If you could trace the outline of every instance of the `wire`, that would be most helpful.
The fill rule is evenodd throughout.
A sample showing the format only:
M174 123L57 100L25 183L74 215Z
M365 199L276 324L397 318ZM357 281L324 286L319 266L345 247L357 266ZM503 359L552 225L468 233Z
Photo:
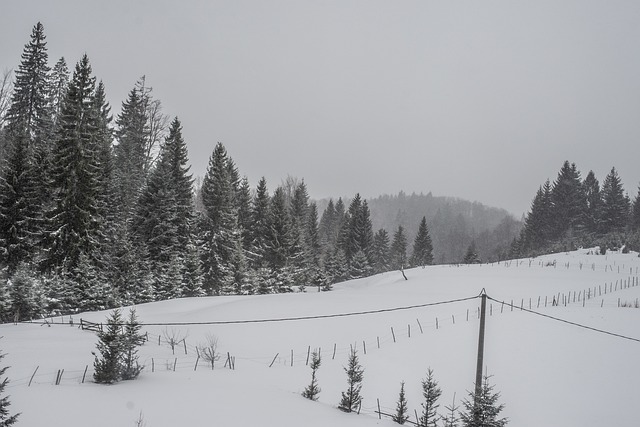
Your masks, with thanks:
M592 327L581 324L563 319L548 315L538 312L531 310L525 308L517 307L518 310L523 311L553 320L561 322L582 328L593 331L628 340L638 342L640 342L640 339L635 338L615 333ZM487 296L487 300L488 299L497 303L504 303L503 301L499 301L491 297Z
M178 326L201 325L220 325L239 324L266 323L308 320L334 318L346 317L390 312L441 305L462 302L478 298L478 295L470 297L452 300L406 306L366 311L332 314L324 315L306 316L282 318L264 319L237 320L221 321L187 322L171 322L149 323L140 322L140 326ZM42 324L46 323L52 325L58 323L44 322L19 322L21 323ZM125 325L125 322L120 325Z

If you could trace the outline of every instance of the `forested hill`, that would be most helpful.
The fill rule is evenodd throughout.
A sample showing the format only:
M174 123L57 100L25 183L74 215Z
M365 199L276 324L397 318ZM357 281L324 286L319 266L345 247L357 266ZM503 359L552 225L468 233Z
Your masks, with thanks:
M430 193L408 195L402 191L395 195L384 195L368 200L373 230L382 228L391 233L401 225L405 229L408 241L412 243L418 231L418 226L423 216L426 218L433 243L434 263L450 263L461 262L470 244L475 241L478 256L484 261L491 261L505 256L513 239L519 235L522 224L504 209L489 207L479 203L451 197L434 196Z

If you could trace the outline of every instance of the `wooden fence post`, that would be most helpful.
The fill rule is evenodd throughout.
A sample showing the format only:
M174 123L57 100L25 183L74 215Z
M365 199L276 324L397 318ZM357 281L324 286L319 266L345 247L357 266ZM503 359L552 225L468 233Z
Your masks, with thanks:
M29 388L35 375L39 368L39 365L38 365L35 370L30 379L29 384L28 382L28 386Z

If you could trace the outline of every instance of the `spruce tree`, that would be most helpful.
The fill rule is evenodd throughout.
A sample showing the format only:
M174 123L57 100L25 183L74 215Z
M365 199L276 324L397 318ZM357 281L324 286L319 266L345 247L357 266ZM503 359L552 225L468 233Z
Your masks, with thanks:
M537 251L550 243L550 241L554 236L553 232L554 228L551 194L551 187L548 180L537 192L532 203L530 211L527 215L522 233L521 249Z
M631 226L632 230L636 231L640 231L640 188L639 186L637 194L635 198L632 206L631 221Z
M360 394L362 385L364 371L359 362L356 349L352 347L348 361L348 366L344 368L347 375L348 386L346 391L342 393L342 398L339 405L339 409L348 412L358 411L362 398Z
M489 384L489 376L484 375L481 390L479 395L475 397L475 392L469 392L469 399L462 402L464 410L460 413L460 419L463 427L504 427L508 422L508 418L498 418L500 413L504 408L504 404L498 404L499 393L493 392L494 386Z
M29 261L33 254L33 227L29 227L37 216L36 207L37 200L34 196L33 185L29 171L31 167L29 160L29 152L26 138L21 137L15 140L8 158L2 170L3 174L0 178L0 264L6 265L10 273L15 270L19 263Z
M226 279L229 280L231 259L237 236L240 234L237 223L237 210L234 203L235 191L234 183L235 179L233 162L229 157L225 148L222 144L218 142L209 161L207 172L203 180L202 189L202 197L205 215L201 222L203 244L201 248L204 281L203 285L208 294L222 294Z
M410 265L414 267L430 265L433 263L433 247L425 216L423 216L419 226L417 235L415 237Z
M146 151L148 130L146 104L140 89L136 86L129 93L127 100L122 103L121 111L116 120L117 129L115 133L117 144L114 149L114 173L116 182L117 194L116 202L122 218L126 224L133 217L135 204L139 196L147 177L147 172L149 168Z
M398 228L394 234L393 240L390 249L390 264L392 269L398 270L402 270L406 267L407 263L407 254L406 256L407 241L403 226L399 225Z
M455 399L455 392L451 406L446 406L445 409L449 412L443 419L443 427L458 427L459 420L458 415L459 406L456 406Z
M397 423L403 425L409 418L408 412L407 401L405 395L404 385L404 381L401 382L401 386L400 390L396 408L396 413L392 416L392 420Z
M583 183L584 190L587 204L585 214L584 221L585 229L588 233L595 234L599 232L601 228L602 212L603 203L599 183L595 176L594 172L590 171L585 179Z
M6 114L7 130L10 140L14 140L18 138L25 138L29 147L32 148L33 144L45 144L51 131L51 114L48 97L49 93L49 75L48 56L43 25L39 21L33 28L30 41L24 48L19 66L15 73L16 77L10 105Z
M4 367L0 366L0 427L7 427L11 426L15 424L20 414L16 414L12 415L9 414L9 407L10 405L9 396L5 395L5 390L9 382L8 378L4 377L8 367ZM0 351L0 361L4 358L5 354Z
M124 326L124 331L122 334L122 365L120 370L122 380L136 379L144 367L139 364L139 357L137 353L137 348L143 344L145 340L144 336L141 332L142 326L138 320L135 309L130 309L129 316Z
M439 405L437 402L442 393L441 389L438 386L438 384L433 375L433 371L430 367L427 372L427 376L422 382L423 396L425 400L422 404L423 410L419 420L420 427L434 427L440 422L440 417L437 412Z
M56 205L48 215L50 219L48 241L47 268L64 267L68 271L77 265L81 253L93 255L93 251L98 247L98 236L100 220L98 213L99 168L96 145L97 127L94 92L95 88L95 78L91 76L91 67L86 54L76 66L62 110L60 131L57 136L52 173L54 182Z
M314 401L318 401L318 396L321 390L318 385L317 376L317 371L321 364L321 357L317 350L314 350L311 355L311 362L310 366L312 370L312 375L311 382L305 389L301 395L306 398Z
M629 199L625 196L622 183L614 166L605 179L602 190L603 205L602 210L601 231L606 234L611 232L622 231L627 224L629 215L630 207Z
M250 263L253 268L257 269L268 264L267 253L267 243L269 239L270 228L269 224L270 212L270 199L267 187L266 179L262 177L257 186L251 207L251 218L252 222L251 233L251 238Z
M51 71L49 89L49 93L48 95L51 108L52 120L55 129L59 121L60 113L61 115L62 104L67 92L70 77L70 73L65 58L61 57L56 63Z
M43 290L40 282L33 272L33 266L28 264L23 263L18 266L14 274L9 280L9 291L8 300L10 311L13 315L13 319L19 321L30 320L40 316L43 312L44 300Z
M115 309L107 319L104 331L98 332L98 338L97 349L100 354L92 353L94 356L94 378L95 382L100 383L113 384L121 379L121 360L125 345L122 334L123 319L120 310Z
M48 56L43 25L38 22L33 28L30 41L24 48L20 65L15 73L16 78L10 102L5 116L6 128L2 132L7 141L8 165L0 161L0 250L0 263L4 260L12 271L20 261L28 261L35 251L34 245L39 239L44 209L49 205L48 166L50 162L51 114L48 101L49 77Z
M382 273L389 270L389 237L387 231L383 229L379 229L375 234L374 239L372 255L372 260L374 273Z
M554 231L557 236L561 237L568 233L580 230L584 226L582 222L586 208L586 199L580 178L580 174L575 165L565 161L560 171L551 191L552 211L552 216L554 227Z
M476 247L475 240L473 240L468 247L468 248L465 254L463 261L464 264L478 264L482 262L477 253Z

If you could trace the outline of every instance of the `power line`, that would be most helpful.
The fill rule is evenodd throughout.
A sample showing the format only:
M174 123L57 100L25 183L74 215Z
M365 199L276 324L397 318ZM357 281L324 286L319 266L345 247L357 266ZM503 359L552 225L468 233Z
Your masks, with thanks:
M168 322L148 323L140 322L140 326L180 326L203 325L219 325L240 324L267 323L309 320L333 318L347 317L390 312L448 304L462 302L478 298L479 296L470 297L444 301L389 308L365 311L333 314L309 316L289 317L282 318L262 319L237 320L219 321L189 322ZM46 322L20 322L25 323L47 324L51 325L58 323ZM59 323L63 325L68 325L65 323Z
M553 320L596 332L602 333L608 335L636 342L640 342L640 339L635 338L615 333L592 327L574 322L552 316L531 310L521 307L518 310L523 311ZM504 303L504 301L499 301L493 298L487 296L488 299L493 301L497 303Z

